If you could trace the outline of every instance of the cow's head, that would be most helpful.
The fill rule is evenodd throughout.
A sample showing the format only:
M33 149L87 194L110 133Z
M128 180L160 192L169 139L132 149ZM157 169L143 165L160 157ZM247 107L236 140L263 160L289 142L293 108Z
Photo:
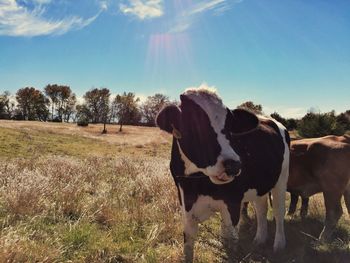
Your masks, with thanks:
M222 101L214 91L203 89L190 89L185 91L180 97L181 102L180 106L172 105L167 106L160 111L156 120L157 125L163 130L173 134L176 139L181 157L185 165L185 175L189 175L197 172L201 172L208 176L214 184L223 184L231 182L237 176L241 173L241 160L230 144L230 138L233 133L243 133L256 128L259 122L256 116L249 112L242 110L237 110L231 111L223 105Z

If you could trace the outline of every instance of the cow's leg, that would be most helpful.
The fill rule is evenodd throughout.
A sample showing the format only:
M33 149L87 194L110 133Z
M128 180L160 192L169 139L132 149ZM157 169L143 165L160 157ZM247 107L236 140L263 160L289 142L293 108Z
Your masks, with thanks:
M309 199L307 196L306 198L302 197L302 204L300 214L301 218L305 219L304 218L306 217L308 212Z
M345 191L344 195L344 199L347 209L349 216L350 214L350 186L347 187L349 188Z
M273 205L273 212L275 220L276 225L276 229L274 243L273 247L275 252L284 248L286 243L284 229L285 202L286 187L289 173L289 168L287 164L282 171L279 178L277 183L271 192L273 197L272 201Z
M222 216L221 227L223 241L223 245L228 257L228 262L233 262L234 258L234 253L235 245L237 244L238 236L238 232L237 223L239 222L232 222L232 218L228 208L224 206L224 208L220 210L221 218ZM237 213L239 213L239 207L237 207ZM232 212L232 208L230 211ZM235 223L236 225L233 224Z
M238 231L237 227L232 224L231 218L229 213L225 211L224 213L222 210L221 214L222 218L221 227L222 236L224 240L232 243L232 241L236 241L238 238Z
M288 215L293 215L295 213L298 201L299 196L296 194L292 192L290 192L290 204L288 212Z
M264 244L267 238L267 195L265 195L256 199L254 202L256 215L257 221L257 231L255 236L254 241L257 244Z
M244 219L248 219L249 218L248 215L248 202L244 202L241 209L241 214Z
M331 192L323 192L325 204L326 212L325 225L321 233L319 238L324 241L326 241L330 239L338 221L342 214L341 199L342 194Z
M184 258L185 263L189 263L193 262L194 248L194 244L198 231L198 221L193 219L191 216L186 214L185 216L184 214L184 252L185 260Z

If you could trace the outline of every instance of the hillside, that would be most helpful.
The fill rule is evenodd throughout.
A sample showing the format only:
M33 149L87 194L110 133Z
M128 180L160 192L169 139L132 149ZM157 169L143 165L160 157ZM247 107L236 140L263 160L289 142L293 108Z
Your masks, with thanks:
M102 126L91 124L87 127L80 127L75 124L69 123L59 123L15 121L10 121L0 120L0 157L20 157L27 158L39 155L39 156L52 154L73 156L77 157L98 156L148 155L155 156L165 152L169 147L171 139L167 134L157 129L150 127L124 126L123 132L119 132L119 126L115 125L107 125L108 134L101 134Z
M176 190L168 169L171 137L155 128L125 126L123 133L117 133L118 126L107 126L109 134L101 136L102 125L90 125L86 128L78 127L74 124L0 121L0 262L180 262L182 253L182 227ZM337 228L334 241L328 245L315 240L322 228L324 208L321 195L311 197L309 217L303 221L297 216L286 218L287 249L282 253L275 255L272 251L274 228L271 211L269 211L269 238L266 246L256 247L252 245L256 227L253 210L249 210L250 219L241 221L240 238L237 247L235 262L350 262L350 221L348 215L343 215ZM226 258L220 239L220 219L216 217L202 225L195 251L196 255L196 262L225 262Z

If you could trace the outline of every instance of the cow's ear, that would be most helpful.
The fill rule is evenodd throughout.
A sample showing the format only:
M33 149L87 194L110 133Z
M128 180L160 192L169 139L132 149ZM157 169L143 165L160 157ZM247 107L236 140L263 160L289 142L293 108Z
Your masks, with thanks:
M242 109L236 109L232 111L231 110L232 116L231 126L230 129L231 133L236 134L242 134L250 132L256 129L259 125L259 120L257 116L253 113L249 111Z
M168 105L163 108L158 114L156 118L156 123L159 128L169 133L171 133L177 138L181 138L181 134L179 130L180 125L181 111L176 105Z

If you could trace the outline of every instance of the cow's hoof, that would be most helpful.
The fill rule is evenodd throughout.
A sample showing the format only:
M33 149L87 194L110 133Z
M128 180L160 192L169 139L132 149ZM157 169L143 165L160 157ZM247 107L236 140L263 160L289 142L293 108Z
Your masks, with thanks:
M282 240L275 240L273 248L274 253L277 253L281 251L285 248L286 244L286 243L285 239L280 239Z
M266 243L267 239L267 235L264 236L260 235L256 235L253 242L255 243L253 244L260 246L258 245L262 245Z
M301 219L304 220L306 219L307 215L307 211L303 211L303 209L300 213Z

